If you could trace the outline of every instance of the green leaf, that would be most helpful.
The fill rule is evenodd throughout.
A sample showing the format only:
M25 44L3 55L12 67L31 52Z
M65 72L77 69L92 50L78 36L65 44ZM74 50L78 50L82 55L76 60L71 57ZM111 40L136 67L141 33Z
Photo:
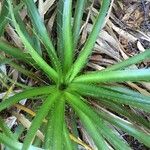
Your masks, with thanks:
M73 24L73 49L74 47L74 50L77 45L79 39L80 31L82 20L84 10L85 4L87 1L88 0L77 0L75 8L75 12Z
M6 85L3 86L7 87L7 85L5 84L6 80L10 82L12 84L17 85L17 86L22 88L25 89L31 89L31 85L26 85L18 82L12 79L7 75L5 75L3 71L0 69L0 74L1 74L0 78L0 82L3 82L1 83ZM2 77L1 78L1 76L2 76Z
M75 78L74 81L75 82L93 83L108 82L116 82L133 81L150 81L150 69L136 69L132 70L126 70L112 71L100 72L102 71L97 71L85 74Z
M110 129L110 125L103 120L97 115L99 114L96 114L94 110L81 100L80 98L69 94L68 100L69 102L76 111L79 112L77 111L84 112L82 113L86 115L84 116L83 116L85 120L86 121L90 120L91 124L97 128L97 133L96 131L95 135L99 133L100 134L110 143L116 148L114 149L122 150L127 149L125 150L130 150L130 148L128 144L121 138L120 139L120 135L117 135L111 127ZM93 130L89 130L89 132L93 132ZM86 125L88 124L87 122ZM68 97L68 94L67 95Z
M69 78L69 81L72 81L74 78L80 71L85 65L87 62L89 56L92 52L92 50L96 41L97 37L103 26L104 21L108 11L110 3L110 0L103 0L102 4L101 9L94 25L93 29L88 38L77 59L74 64L71 70L69 70L72 72L70 77L70 72L68 74L67 78Z
M54 92L55 88L56 90L55 86L46 86L44 87L38 87L30 89L25 90L22 92L18 93L13 96L12 96L4 101L2 103L1 101L0 107L0 111L1 111L12 106L14 104L22 100L23 99L30 98L35 96L42 95L51 94L49 93Z
M130 147L127 143L121 136L118 132L117 130L113 129L112 125L106 122L103 122L105 123L101 126L103 127L99 127L99 124L97 124L97 128L98 127L100 132L102 132L102 133L105 137L108 142L115 148L113 149L120 150L126 150L124 149L128 150L132 150L131 149Z
M18 124L18 125L15 130L14 137L15 135L16 139L20 139L19 138L22 134L25 129L25 128L22 124Z
M96 145L98 148L99 149L105 150L108 149L108 148L106 144L104 139L103 139L102 135L98 133L98 131L96 127L88 116L84 113L82 112L86 110L87 110L86 113L87 111L89 115L90 112L92 116L95 113L91 111L91 108L90 110L88 106L87 108L85 104L84 107L82 103L81 105L81 101L73 95L68 93L66 93L66 97L69 104L74 108L82 122L85 128L88 132L94 141ZM101 123L101 119L99 119L100 121Z
M114 70L124 69L124 68L134 64L142 62L142 61L150 59L150 49L146 49L145 52L143 52L132 57L127 59L128 60L123 60L123 61L109 67L105 69L105 71L109 71Z
M3 133L4 134L15 141L16 141L15 137L8 127L5 123L3 119L0 117L0 127Z
M7 136L4 134L0 133L0 143L2 143L6 145L12 149L15 150L20 150L22 146L21 143L17 142L11 138Z
M17 11L15 14L15 17L18 24L19 25L21 30L24 34L24 35L31 44L36 51L37 51L40 56L42 56L42 50L41 52L40 42L36 36L37 35L32 35L34 36L33 38L31 34L30 36L29 34L24 23L21 18L19 14L18 13Z
M4 56L0 56L0 66L3 64L9 64L10 66L14 68L18 71L22 73L27 76L28 76L33 79L36 80L43 82L45 82L43 80L32 72L28 70L26 70L17 64L13 62L12 63L12 59L3 57Z
M8 5L7 0L4 0L2 4L2 9L0 13L0 22L1 20L0 25L0 37L1 37L4 31L6 25L8 21L8 18L7 18L9 15Z
M78 129L77 120L77 116L73 109L70 108L70 112L69 113L68 118L70 118L70 122L69 125L71 129L73 135L77 137L79 137ZM74 142L73 141L73 146L75 150L78 149L78 144Z
M3 59L0 55L0 66L5 64L13 62L12 61L12 59L6 58L4 57Z
M63 129L63 133L65 141L64 148L64 149L69 150L75 150L77 149L77 145L76 148L76 149L74 148L76 147L72 147L74 146L70 138L69 133L69 132L65 123L64 122Z
M147 146L150 147L150 138L149 133L145 133L145 132L139 129L135 126L129 122L128 123L125 119L124 121L123 119L116 116L107 111L104 112L104 109L100 110L97 111L97 112L99 115L101 117L109 122L114 125L118 127L134 137L143 143Z
M12 46L5 42L1 40L0 41L0 51L4 51L5 53L10 55L14 57L15 58L23 60L26 62L32 62L32 57L31 59L30 55L28 55L28 54L23 52L23 50L21 50L13 46Z
M106 100L109 101L116 102L116 103L129 105L137 108L144 109L142 110L146 111L150 112L150 97L148 96L141 95L140 98L137 94L137 96L127 95L126 93L122 93L111 90L108 90L107 88L99 86L93 85L74 83L75 84L71 84L70 88L74 91L76 91L82 95L86 96L90 96L95 98L101 101L101 98Z
M41 125L43 121L44 117L45 118L52 106L58 98L60 95L57 91L53 93L54 94L49 95L47 99L43 102L42 106L41 106L32 122L32 123L29 129L25 138L22 150L27 150L31 144L31 143L34 138L34 136L35 136L38 129Z
M40 17L40 16L36 7L33 0L24 0L24 1L27 6L31 20L33 24L33 26L35 29L36 33L39 37L44 45L48 53L52 63L53 67L58 71L60 71L61 67L60 69L61 66L56 53L55 50L54 45L53 47L52 41L51 41L46 29L46 28L41 18Z
M5 64L8 64L14 68L19 72L20 72L29 77L35 80L37 80L41 82L44 82L39 76L28 70L25 70L25 68L23 68L17 64L13 62L9 62Z
M142 116L136 113L127 107L122 105L113 103L113 102L102 100L100 103L101 106L105 108L107 108L113 112L120 115L125 117L126 118L131 122L134 124L136 124L138 126L142 126L142 127L150 129L150 125L148 121Z
M71 21L72 17L72 0L63 0L63 4L64 8L63 6L62 25L62 33L63 41L64 53L63 58L64 56L64 70L66 73L71 66L73 61L73 46L72 31Z
M0 13L0 21L1 19L0 26L0 38L3 34L6 26L8 24L10 20L9 19L10 13L8 7L8 0L3 0L2 3L2 9ZM15 6L15 10L14 8L15 13L19 11L19 10L23 5L21 1L20 4Z
M12 6L10 1L8 1L9 5L9 9L11 14L11 17L12 19L17 32L19 35L22 41L26 47L26 48L32 57L43 71L47 74L45 75L49 75L47 76L51 78L56 82L57 82L58 76L57 72L46 63L44 59L43 61L43 59L34 49L30 43L26 38L22 31L21 30L17 22L16 21L13 10Z
M94 141L95 145L96 143L97 148L103 150L107 150L108 148L106 144L106 142L102 136L100 133L99 135L99 133L96 126L95 126L90 118L79 109L77 108L74 109L77 111L78 115L81 120L81 121L83 124L83 125L87 131L90 136L91 136Z
M57 4L57 50L59 58L61 61L62 64L64 60L63 54L64 52L63 42L62 29L62 19L63 17L62 16L64 0L59 0Z
M0 133L0 143L2 143L6 145L12 149L10 150L20 150L21 149L23 144L15 141L4 134ZM40 148L39 148L32 146L31 147L30 145L29 150L45 150Z
M45 142L45 149L50 150L62 150L63 148L63 128L64 122L63 124L64 120L64 111L65 103L64 99L60 98L59 101L56 102L54 106L53 110L50 116L48 116L49 119L46 133Z

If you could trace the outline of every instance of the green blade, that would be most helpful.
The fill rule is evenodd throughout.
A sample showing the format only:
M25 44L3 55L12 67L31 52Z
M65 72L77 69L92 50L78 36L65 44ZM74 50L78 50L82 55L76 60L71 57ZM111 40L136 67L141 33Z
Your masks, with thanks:
M95 144L96 144L97 148L103 150L107 150L108 148L103 137L99 133L96 126L93 124L92 120L79 109L77 108L75 108L76 112L77 112L79 117L85 128L88 132L88 133L92 138L93 139Z
M0 66L3 64L8 64L12 67L16 69L17 71L22 73L27 76L35 80L37 80L43 82L44 82L41 78L33 73L33 72L26 70L17 64L13 62L12 63L12 59L3 57L4 56L0 56Z
M79 39L80 31L82 20L84 10L85 4L87 0L77 0L75 8L75 12L73 26L73 49L75 49L77 45Z
M73 109L70 108L70 110L68 118L70 118L70 122L69 125L71 129L72 134L76 137L79 137L78 129L77 120L77 116ZM73 141L73 146L75 150L78 149L78 144L74 142Z
M143 143L147 146L150 147L150 138L149 133L145 133L145 132L139 129L137 129L139 128L135 126L129 122L128 123L125 119L124 121L123 119L116 116L107 111L104 111L104 109L100 110L99 110L96 112L100 115L99 116L103 118L112 124L118 127L134 137Z
M5 42L1 40L0 41L0 51L4 51L5 53L10 55L14 57L15 58L23 60L26 62L28 62L32 61L32 59L29 54L23 53L23 50L21 50L17 48L12 46Z
M64 60L63 54L64 52L63 42L63 39L62 32L63 34L62 29L62 19L63 17L62 16L64 0L59 0L57 4L57 50L59 58L61 61L62 64Z
M2 143L14 150L20 150L22 146L21 143L17 142L11 138L7 136L4 134L0 133L0 143Z
M64 135L63 133L65 141L64 149L68 150L76 150L77 149L77 146L76 149L75 148L75 147L72 146L74 146L71 140L69 136L69 132L65 123L64 123L63 127L63 131Z
M0 25L0 38L2 36L6 25L8 21L8 18L7 18L9 15L8 4L7 0L4 0L2 4L2 9L0 13L0 22L1 20Z
M62 18L63 16L62 21L62 33L63 41L64 53L63 58L64 56L64 72L67 72L70 67L71 67L73 60L73 47L72 32L71 20L72 16L72 0L63 0L63 13Z
M97 71L90 73L88 73L84 75L82 75L74 79L74 82L94 83L107 82L116 82L133 81L150 81L150 69L136 69L132 70L127 70L111 71L108 72L108 71L105 72Z
M55 82L57 82L58 76L57 72L46 63L44 59L43 61L43 59L34 49L30 43L26 38L24 34L21 30L17 22L16 21L13 10L12 5L10 1L8 1L9 5L9 9L11 14L11 17L12 19L17 32L22 40L22 41L26 47L28 51L32 57L43 71L48 75L48 77L52 78Z
M21 31L25 34L24 35L31 44L33 48L37 51L40 56L42 56L42 50L41 52L40 42L36 36L34 35L33 34L34 37L31 36L33 35L29 35L29 34L24 23L21 18L19 14L17 13L19 12L15 13L15 17L17 22L20 27Z
M150 97L148 96L141 95L140 98L137 94L137 96L127 95L126 93L122 93L111 90L109 90L106 88L98 86L85 84L81 84L73 83L75 84L71 84L70 88L75 91L76 91L81 94L85 96L91 96L99 100L102 98L103 99L110 101L116 102L116 103L129 105L137 108L144 109L142 110L146 111L150 112Z
M21 150L23 144L15 141L10 138L7 136L1 133L0 134L0 143L4 143L3 144L8 146L8 148L9 146L11 150ZM45 149L34 147L35 146L31 146L30 145L29 150L43 150Z
M32 72L24 69L24 68L13 62L9 62L5 64L8 64L12 67L16 69L17 71L22 73L30 78L35 79L33 80L37 80L41 82L44 82L39 76Z
M56 90L53 94L49 95L47 99L45 100L40 108L37 113L34 119L33 120L28 132L27 133L26 137L25 138L22 150L27 150L31 144L31 143L34 138L34 136L35 136L38 129L41 125L43 123L43 119L45 118L52 106L53 105L60 95Z
M52 93L50 92L54 92L55 88L56 90L55 86L50 86L52 87L46 86L44 87L38 87L26 90L24 90L24 91L14 95L14 96L11 97L2 102L1 101L0 107L0 111L1 111L12 106L14 104L22 100L23 99L29 98L40 95L46 95Z
M124 68L134 64L142 62L142 61L150 59L150 49L146 49L145 52L143 52L139 54L137 54L137 55L127 59L128 60L125 60L109 67L105 69L105 71L109 71L114 70L124 69Z
M69 94L68 100L73 107L74 107L76 111L77 109L82 112L89 117L89 118L93 124L98 130L97 132L101 133L107 140L107 141L113 145L116 149L123 150L125 149L130 150L129 146L128 144L124 142L124 140L119 137L108 125L108 124L101 119L94 111L94 110L81 100L80 98ZM68 94L67 95L68 97Z
M45 149L50 150L62 150L63 148L63 129L64 115L64 111L65 101L62 99L58 99L60 100L55 103L52 113L48 116L49 120L47 129L46 133L45 142Z
M88 110L89 113L91 113L91 111L88 107L84 107L84 108L84 110L80 102L78 98L77 99L74 95L67 93L66 92L66 96L69 104L74 108L82 122L85 128L88 132L94 141L96 145L98 148L99 149L105 150L109 148L107 146L105 142L105 141L101 135L101 134L98 133L97 129L93 123L86 114L85 114L81 111L85 110L85 109ZM73 102L77 103L76 104L75 106ZM80 108L82 107L82 109ZM93 115L93 112L92 113Z
M102 4L101 9L98 16L93 28L93 29L88 38L82 50L70 71L72 71L71 72L71 76L70 77L70 72L68 74L67 78L69 78L69 81L72 81L74 78L80 71L85 65L87 61L89 56L92 52L92 50L96 41L97 37L103 26L104 21L108 11L110 3L110 0L103 0Z
M5 123L5 122L0 116L0 129L2 130L3 134L4 134L15 141L16 141L15 137L11 131Z
M61 67L60 69L61 66L56 53L55 50L55 49L50 38L48 34L45 26L41 18L40 17L40 16L36 7L33 0L24 0L24 1L27 6L31 20L33 24L33 26L35 29L36 33L39 37L44 45L48 53L52 63L53 67L58 71L60 71Z
M129 121L137 125L138 126L142 126L142 127L150 129L150 125L148 121L142 116L136 113L130 109L122 105L113 103L113 102L103 100L100 102L100 106L101 106L110 110L113 112L121 115L128 119Z

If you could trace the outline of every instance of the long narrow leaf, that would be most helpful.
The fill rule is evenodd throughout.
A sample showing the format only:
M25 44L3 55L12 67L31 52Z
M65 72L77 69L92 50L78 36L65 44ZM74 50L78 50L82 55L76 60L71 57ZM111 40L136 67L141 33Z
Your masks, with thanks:
M6 145L12 149L13 150L20 150L21 149L23 144L15 141L13 140L7 136L1 133L0 134L0 143L2 143ZM32 146L30 146L29 149L32 150L45 150L43 149Z
M12 5L10 1L8 1L9 4L9 8L13 22L18 34L19 34L20 38L21 36L22 41L26 47L28 51L32 57L36 62L45 73L56 82L57 82L58 76L57 72L46 63L40 55L36 52L32 46L26 38L20 28L17 22L16 21L13 10Z
M2 36L3 32L8 21L8 18L7 18L9 14L8 5L7 0L4 0L2 4L2 9L0 13L0 22L1 20L0 25L0 36Z
M43 44L44 44L47 51L51 60L53 67L58 71L60 71L61 67L60 69L61 66L55 51L55 49L49 36L47 32L44 24L41 18L40 17L40 16L36 7L33 0L24 0L24 1L27 6L31 19L32 22L37 34L40 38L41 39Z
M31 89L25 90L24 91L14 95L14 96L11 97L7 99L2 102L1 101L0 107L0 111L1 111L12 106L14 104L22 100L23 99L30 98L35 96L49 94L55 90L56 89L55 86L49 87L50 86L47 86L43 87L39 87Z
M0 133L0 143L2 143L6 145L12 149L15 150L20 150L22 146L22 144L18 142L17 142L4 134Z
M69 87L81 94L85 96L91 96L99 100L102 98L103 99L110 101L110 100L120 104L124 104L132 106L137 108L144 109L142 110L150 112L150 97L148 96L144 96L143 94L143 99L141 94L141 97L137 97L130 95L125 94L117 92L112 91L114 90L109 90L103 87L93 85L83 84L85 85L81 84L74 83Z
M145 52L143 52L139 54L137 54L137 55L127 59L128 60L125 60L109 67L105 69L105 71L109 71L114 70L124 69L124 68L134 64L142 62L142 61L150 59L150 49L146 49Z
M133 81L150 81L150 69L137 69L133 70L123 70L115 71L111 71L107 72L109 71L104 72L98 71L79 76L80 77L75 78L74 82L94 83L107 82L116 82Z
M32 59L29 54L24 53L23 51L13 46L12 46L5 42L1 40L0 41L0 51L4 51L5 53L10 55L14 57L15 58L23 60L29 62L31 61L32 63Z
M74 108L81 120L84 126L90 135L93 139L95 143L98 148L98 149L102 149L103 150L108 149L106 144L105 141L101 135L101 134L98 133L96 128L92 122L82 111L85 110L86 108L91 114L91 111L86 107L83 109L82 110L77 108L78 107L75 107L79 105L82 106L79 100L74 96L72 94L66 93L67 99L70 105ZM76 106L74 104L73 101L76 101Z
M3 119L0 117L0 127L3 133L4 134L15 141L16 140L15 137L11 131L5 123Z
M88 132L94 141L98 149L105 150L109 149L108 148L103 137L102 138L101 134L99 134L97 129L95 125L93 123L91 119L90 121L90 118L84 114L81 110L76 107L75 108L76 112L77 112L79 117L85 128Z
M38 111L34 119L33 120L31 125L28 131L25 139L24 142L22 150L27 150L31 144L32 141L34 137L35 136L38 129L41 125L43 121L43 120L46 116L48 113L50 109L54 103L58 98L60 95L57 91L52 94L53 95L48 96L48 98L44 101L42 105Z
M64 146L65 148L63 149L71 150L76 150L77 149L77 146L76 149L75 148L74 146L73 148L73 144L69 136L69 132L67 128L65 123L64 122L63 129L64 136L65 142Z
M70 71L72 72L70 77L70 72L69 72L67 77L70 78L70 81L74 79L74 78L85 65L89 56L92 52L92 48L93 48L96 41L97 37L103 26L103 23L107 14L108 8L109 10L110 0L103 0L102 4L101 9L98 16L93 28L93 29L88 38L82 50Z
M62 63L64 59L63 55L64 51L63 43L63 39L62 32L63 34L62 29L62 24L63 12L62 14L63 10L64 0L59 0L57 4L57 50L59 58L61 62Z
M24 35L31 44L35 50L40 54L38 55L42 55L42 53L40 47L40 43L37 37L36 38L35 34L33 38L30 34L29 36L29 34L24 23L21 18L19 14L17 13L15 13L15 17L17 22L18 22L18 26L19 25L21 30L24 34Z
M86 1L87 0L77 0L76 5L74 18L73 27L73 48L75 49L76 46L78 42L79 38L80 31L82 20L84 9Z
M62 29L63 43L64 53L63 58L64 56L64 71L67 72L70 68L72 64L73 60L73 47L72 32L71 20L72 16L72 0L63 0L64 7L63 8L63 14L62 18L63 16L62 25Z
M67 98L69 102L77 112L79 111L83 114L81 115L85 114L83 120L84 118L86 122L87 121L90 120L91 124L93 124L98 130L97 132L101 133L107 140L111 142L111 144L117 148L117 149L122 150L126 149L128 150L130 149L128 145L119 137L111 130L103 120L99 117L98 116L93 110L92 108L91 108L83 102L78 97L68 94L67 93L68 98ZM69 100L70 98L70 102ZM87 123L88 125L88 122Z
M105 101L101 101L100 104L102 107L110 109L112 112L119 114L123 116L135 124L142 126L142 127L150 129L150 125L148 121L140 115L135 113L129 109L126 108L128 107L121 106L123 105L112 103L114 102L107 101L103 100Z
M147 134L143 131L140 130L130 123L120 118L115 116L116 115L110 115L112 114L107 111L104 112L104 109L102 110L97 111L100 116L101 117L105 119L116 126L120 128L126 132L128 132L128 133L136 138L142 142L149 147L150 147L150 133L147 133Z
M45 149L50 150L62 150L63 148L63 127L64 123L63 125L64 119L64 111L65 101L62 99L61 99L55 103L52 113L52 119L50 115L49 117L49 120L47 130L46 132L45 143L46 141L45 145Z

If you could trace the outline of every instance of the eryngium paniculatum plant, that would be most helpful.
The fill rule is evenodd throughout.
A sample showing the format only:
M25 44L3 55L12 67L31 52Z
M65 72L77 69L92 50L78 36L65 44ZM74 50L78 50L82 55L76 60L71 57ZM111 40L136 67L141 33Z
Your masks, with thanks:
M55 45L52 41L40 16L33 0L24 0L17 6L12 4L14 1L8 0L4 1L1 16L1 36L4 30L4 24L8 21L12 25L19 36L24 46L24 51L5 42L1 38L0 43L0 50L9 56L12 63L8 62L11 66L13 63L22 64L27 64L25 75L29 75L27 70L31 71L31 67L35 70L41 70L42 74L46 76L45 81L48 85L42 85L39 87L26 88L21 92L2 101L0 105L0 111L8 109L23 99L30 99L34 98L35 102L39 96L43 96L42 103L35 116L30 127L25 135L23 143L19 142L15 135L10 131L2 120L0 125L1 130L0 135L0 142L14 150L20 150L36 149L34 140L38 129L42 129L44 136L44 140L40 146L39 144L39 149L54 150L67 150L78 149L77 144L70 140L69 131L78 138L78 125L82 126L91 139L99 150L104 150L112 148L116 150L126 150L131 149L125 140L121 137L120 133L126 133L139 141L148 147L150 147L150 137L149 133L150 125L148 121L142 116L135 111L140 110L150 113L150 97L137 92L119 84L113 84L129 81L137 82L150 80L150 69L132 69L126 68L129 66L150 58L150 50L148 49L144 52L140 54L121 62L100 71L92 71L86 72L85 68L97 38L102 28L110 6L111 0L103 0L92 30L89 34L87 39L82 48L78 48L78 43L80 39L80 32L85 4L86 0L79 0L75 1L69 0L60 0L57 2L57 38L54 36ZM32 29L27 29L27 24L24 23L20 17L19 11L23 6L27 7L28 12L32 25ZM74 10L73 8L72 3L76 4ZM43 122L44 118L47 119L47 123ZM69 124L67 120L72 120ZM33 39L36 39L36 45ZM0 60L3 60L2 55ZM42 45L41 48L38 44ZM74 15L71 13L74 11Z

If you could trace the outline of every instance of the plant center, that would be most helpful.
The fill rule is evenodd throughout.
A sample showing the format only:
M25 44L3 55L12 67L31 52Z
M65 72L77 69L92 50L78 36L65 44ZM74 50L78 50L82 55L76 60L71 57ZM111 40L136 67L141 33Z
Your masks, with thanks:
M59 85L59 90L65 90L67 87L67 85L63 83Z

